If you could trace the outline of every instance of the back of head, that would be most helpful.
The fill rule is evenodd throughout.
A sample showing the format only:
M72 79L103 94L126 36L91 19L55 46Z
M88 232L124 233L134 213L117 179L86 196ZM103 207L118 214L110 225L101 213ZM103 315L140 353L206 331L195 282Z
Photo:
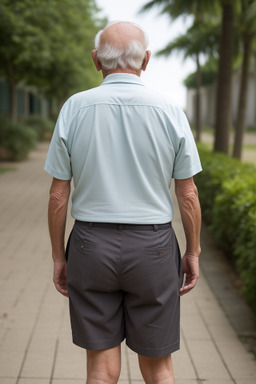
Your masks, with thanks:
M103 30L99 31L95 38L95 48L97 51L97 57L103 68L108 71L113 71L119 68L121 69L125 69L129 68L136 71L140 70L147 50L148 40L144 32L140 27L133 23L119 21L121 22L113 22L108 24Z

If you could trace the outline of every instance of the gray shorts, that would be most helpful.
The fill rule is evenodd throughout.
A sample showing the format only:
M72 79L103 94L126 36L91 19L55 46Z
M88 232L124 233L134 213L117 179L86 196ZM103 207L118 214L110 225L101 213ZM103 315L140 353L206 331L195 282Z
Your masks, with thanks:
M104 224L97 223L93 224L76 221L71 236L68 255L67 278L70 301L70 312L73 341L76 345L89 350L99 350L112 348L118 345L125 339L128 347L139 354L151 357L161 357L169 354L179 349L180 335L180 305L179 290L182 282L181 259L178 244L171 224L155 225L148 226Z

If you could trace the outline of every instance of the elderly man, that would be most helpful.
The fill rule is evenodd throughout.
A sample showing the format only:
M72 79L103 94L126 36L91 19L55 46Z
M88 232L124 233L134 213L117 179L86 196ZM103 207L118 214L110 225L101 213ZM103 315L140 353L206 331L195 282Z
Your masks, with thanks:
M54 282L58 291L69 298L72 331L74 343L87 350L87 383L117 383L121 363L120 344L125 339L128 346L138 354L140 368L146 383L174 383L171 354L179 348L180 296L190 291L195 285L199 276L198 258L200 253L200 208L193 175L201 171L201 165L191 131L183 112L160 95L145 87L140 79L141 71L145 71L151 55L147 48L147 39L140 27L128 22L114 22L97 34L92 58L98 71L102 71L104 82L98 87L72 96L64 105L59 115L45 165L45 170L53 176L49 205L49 226L54 264ZM172 178L175 179L175 187L187 242L186 251L182 261L172 225L173 213L170 186ZM66 217L72 177L74 182L71 212L75 222L69 243L66 263L64 241ZM183 285L183 272L187 276Z

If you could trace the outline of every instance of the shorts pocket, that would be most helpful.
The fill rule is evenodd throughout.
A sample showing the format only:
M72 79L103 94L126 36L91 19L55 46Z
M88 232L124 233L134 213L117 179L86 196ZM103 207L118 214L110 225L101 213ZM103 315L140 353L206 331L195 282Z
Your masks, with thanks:
M170 252L171 252L171 248L170 247L166 247L164 248L160 246L159 247L153 248L147 247L145 248L145 252L148 256L152 256L158 258L160 261L163 258L167 257Z
M81 251L85 251L92 248L96 246L96 241L92 231L91 228L75 223L72 240L73 244L76 249L80 249Z
M95 248L95 244L94 243L89 241L90 240L83 240L85 241L81 241L77 242L74 244L76 248L77 248L81 251L83 252L83 251L85 252L90 249Z
M152 248L146 248L145 251L145 258L146 258L145 262L148 263L152 267L154 271L164 271L166 272L170 270L170 268L174 268L172 266L173 260L172 253L172 249L169 247L165 247L158 246L160 247Z

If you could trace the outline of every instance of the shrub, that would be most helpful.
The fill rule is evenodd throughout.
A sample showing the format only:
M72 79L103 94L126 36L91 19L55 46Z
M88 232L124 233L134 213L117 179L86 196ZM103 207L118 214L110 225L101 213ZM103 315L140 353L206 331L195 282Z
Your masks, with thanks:
M239 235L236 248L235 253L237 257L237 267L240 272L242 278L244 283L243 290L256 315L256 255L256 208L254 205L254 211L252 210L248 213L248 217L246 222L244 222L244 226L243 230ZM244 244L246 244L246 249L244 249Z
M41 141L45 139L50 139L54 128L54 124L51 120L35 115L22 119L22 124L26 125L26 126L30 127L36 132L38 140Z
M35 147L37 139L37 134L31 128L19 123L15 124L12 123L8 120L2 117L0 119L0 156L1 160L19 161L26 159L30 150Z
M198 187L203 216L213 231L213 234L220 248L224 250L234 261L238 272L242 278L243 282L243 291L248 301L256 314L256 209L256 169L253 165L247 164L243 164L236 160L221 154L211 153L199 147L203 168L203 172L195 176L195 180Z
M213 212L213 219L212 226L216 239L221 246L224 245L229 248L238 270L243 280L243 289L250 303L256 307L255 303L256 293L256 202L256 172L249 171L223 183L222 192L216 197Z
M212 218L212 211L214 203L215 197L220 191L224 180L231 178L236 174L242 172L243 165L236 159L232 159L223 154L217 153L213 153L207 150L203 147L199 145L198 148L199 150L203 168L203 171L194 177L199 188L200 196L200 200L202 208L203 217L205 221L210 223Z

